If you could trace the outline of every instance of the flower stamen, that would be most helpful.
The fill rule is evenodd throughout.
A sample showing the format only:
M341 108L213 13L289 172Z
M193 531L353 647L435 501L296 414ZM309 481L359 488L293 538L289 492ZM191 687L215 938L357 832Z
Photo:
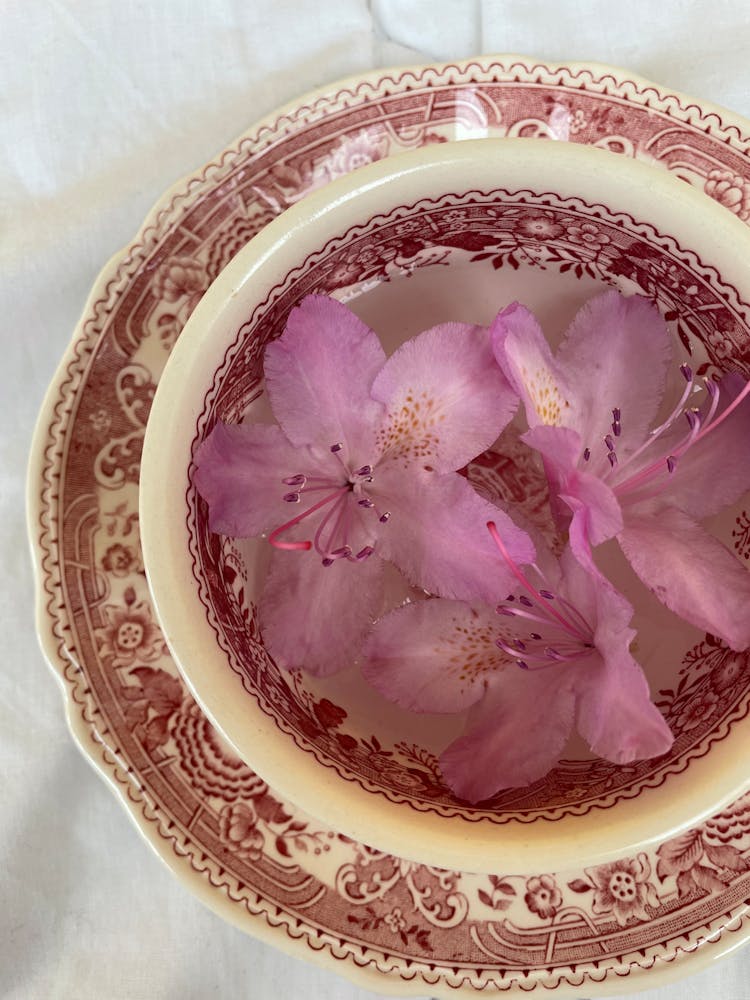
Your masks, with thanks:
M278 527L271 532L268 539L269 543L278 549L292 551L308 551L313 547L313 543L308 540L296 542L289 542L279 541L279 536L292 528L324 506L339 498L350 490L347 485L336 490L325 497L296 517Z
M592 628L580 612L570 602L546 589L535 588L507 552L494 522L487 522L487 528L510 569L533 600L524 594L518 596L511 594L496 608L496 613L507 617L523 619L543 626L544 632L530 631L526 640L516 637L510 640L501 637L496 640L496 646L512 657L520 668L526 670L545 669L556 664L572 662L591 655L595 652ZM557 598L558 605L568 614L567 618L549 604ZM543 580L544 576L537 567L532 567ZM523 653L523 659L518 658L519 653Z

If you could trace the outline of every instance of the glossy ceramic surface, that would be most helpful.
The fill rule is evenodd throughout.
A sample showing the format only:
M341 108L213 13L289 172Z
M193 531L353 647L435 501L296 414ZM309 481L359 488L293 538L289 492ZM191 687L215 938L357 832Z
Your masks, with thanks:
M204 169L176 185L150 213L134 242L107 265L94 289L40 415L29 476L29 520L38 573L38 624L44 649L65 690L71 729L84 751L113 787L143 834L186 886L228 920L270 943L347 975L365 987L398 994L449 996L491 988L522 994L539 987L574 996L635 991L688 973L736 946L748 935L750 806L744 797L688 833L608 864L565 871L486 876L440 871L365 847L284 804L216 735L180 680L153 616L138 537L138 480L141 448L150 403L168 353L197 300L229 259L278 212L310 189L397 148L468 137L527 135L605 146L669 170L720 202L744 222L750 217L750 123L607 67L574 65L546 67L524 59L500 57L467 64L378 72L310 94L257 125ZM707 710L743 683L748 660L705 643L695 651L704 672ZM310 724L335 734L345 721L330 703L310 697ZM743 511L733 530L738 553L750 557L750 512ZM736 351L731 329L718 322L713 347L719 358ZM683 710L679 684L664 705L676 716Z

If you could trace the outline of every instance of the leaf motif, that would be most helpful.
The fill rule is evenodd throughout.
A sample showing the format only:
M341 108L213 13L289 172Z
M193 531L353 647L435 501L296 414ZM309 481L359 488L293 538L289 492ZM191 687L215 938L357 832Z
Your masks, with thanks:
M139 700L133 701L127 707L124 714L125 721L129 729L134 730L136 727L145 722L148 714L148 705L145 699L139 696Z
M166 742L168 738L168 729L169 715L161 715L154 718L145 726L144 731L143 743L145 750L149 753Z
M150 704L159 715L168 715L175 711L182 704L183 692L181 682L163 670L141 666L132 670L130 674L136 676Z
M706 855L711 862L719 868L728 869L734 872L740 872L750 870L750 866L747 861L738 850L730 845L717 845L706 843L704 846Z
M697 888L696 882L693 878L692 871L688 870L689 871L680 872L676 879L677 884L678 896L681 897L688 895Z
M445 236L441 239L441 243L446 246L454 247L468 251L481 251L496 244L496 238L492 233L491 235L474 232L463 232Z
M493 908L496 910L500 910L502 911L508 909L512 905L512 901L507 899L496 899L493 904Z
M285 841L281 836L278 836L275 841L275 845L278 852L282 855L286 857L291 857L290 852L288 846Z
M269 824L281 824L286 822L293 817L286 813L283 806L280 802L267 792L264 794L254 799L254 804L259 817Z
M506 882L500 882L495 886L499 891L507 895L516 896L516 891L510 883Z
M660 860L657 869L660 878L662 877L661 873L674 874L688 870L697 862L702 855L704 847L700 830L695 829L686 832L660 845L656 852Z
M567 883L569 889L577 893L584 893L592 890L593 886L587 881L580 879L576 879Z
M699 887L711 892L722 892L726 887L726 883L711 868L699 864L694 866L691 870L694 880Z
M490 907L492 907L492 900L489 894L483 889L478 889L478 896L481 902Z

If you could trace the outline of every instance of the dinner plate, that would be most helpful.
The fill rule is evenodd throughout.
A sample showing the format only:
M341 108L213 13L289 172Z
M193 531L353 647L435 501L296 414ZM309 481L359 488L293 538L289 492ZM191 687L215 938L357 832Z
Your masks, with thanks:
M332 969L371 989L398 994L449 996L489 988L525 994L536 987L589 996L646 989L695 970L747 938L750 897L750 799L747 795L693 830L614 862L561 872L481 875L446 871L385 854L327 828L284 801L233 754L211 727L179 677L153 613L143 568L138 529L138 477L143 436L154 389L175 339L204 290L237 250L289 204L358 166L427 143L496 136L521 136L597 145L674 172L747 222L750 218L750 124L721 109L663 90L624 71L589 63L547 67L522 57L493 57L465 63L376 71L309 94L259 122L203 169L175 185L151 211L133 242L110 261L98 279L47 396L36 430L29 474L29 523L37 571L38 627L43 648L65 691L69 724L80 746L111 784L141 831L182 882L222 916L267 942ZM693 652L706 679L703 709L690 700L687 728L739 682L750 658L715 645L708 636ZM322 697L308 706L315 725L337 734L344 720L340 709ZM734 542L739 556L750 560L750 510L738 514ZM718 323L712 347L719 357L734 350L729 335ZM680 715L680 685L662 695L669 714Z

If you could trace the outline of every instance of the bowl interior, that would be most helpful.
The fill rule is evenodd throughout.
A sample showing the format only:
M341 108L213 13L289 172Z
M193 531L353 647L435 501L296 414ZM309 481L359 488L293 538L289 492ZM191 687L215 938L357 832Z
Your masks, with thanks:
M689 357L700 374L746 366L750 350L748 309L736 290L690 249L642 219L583 199L500 188L446 193L361 219L288 269L233 336L220 366L204 381L209 388L194 429L195 448L218 420L272 422L262 377L263 348L283 331L289 312L310 292L336 295L378 332L389 354L405 339L437 323L452 320L487 324L502 306L517 299L536 311L550 339L558 339L581 304L612 285L626 294L641 294L656 302L675 335L675 365ZM436 756L462 730L462 716L416 716L391 706L364 683L354 660L350 671L322 680L280 670L266 652L258 623L257 604L271 551L264 540L231 540L209 532L206 506L190 486L186 528L201 602L228 668L241 677L245 693L301 751L359 787L421 811L498 822L578 815L637 796L642 788L659 786L727 735L750 706L749 655L735 653L672 615L640 584L614 548L603 553L609 573L636 607L637 657L648 675L654 698L677 737L669 755L621 767L593 758L574 737L555 770L529 788L508 790L475 807L455 798L441 779ZM546 505L547 490L540 466L508 431L492 449L474 461L466 473L479 490L516 507L544 533L554 536ZM713 530L729 548L748 556L750 523L741 503L713 521ZM388 608L408 597L419 599L394 569L387 593ZM603 401L604 407L620 406L626 420L627 401ZM299 614L315 614L314 599Z

